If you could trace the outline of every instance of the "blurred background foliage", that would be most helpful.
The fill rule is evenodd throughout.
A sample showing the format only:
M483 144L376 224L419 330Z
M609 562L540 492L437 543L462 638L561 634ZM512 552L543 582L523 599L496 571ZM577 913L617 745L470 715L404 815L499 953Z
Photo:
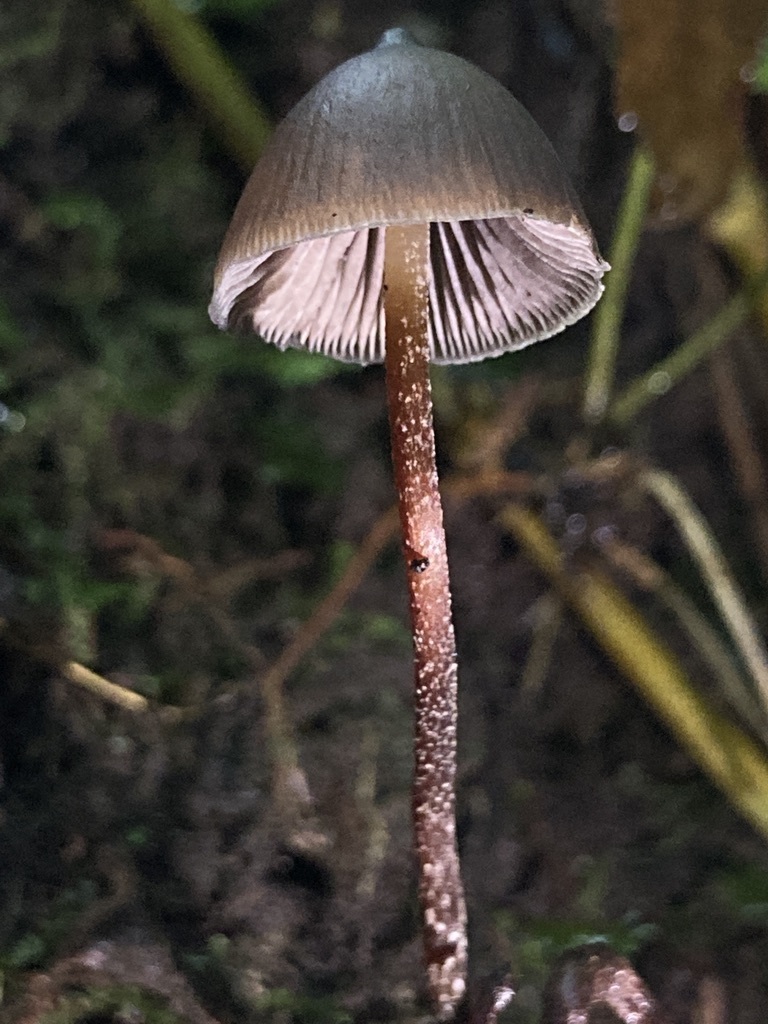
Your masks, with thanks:
M460 826L478 976L509 963L519 992L506 1020L538 1020L545 977L566 948L598 938L635 958L674 1022L762 1022L768 1011L768 816L765 635L768 538L765 269L768 265L768 60L765 0L684 0L519 0L422 0L379 10L352 0L48 0L5 0L0 11L0 791L0 968L6 983L0 1010L9 1021L416 1020L425 1016L409 853L409 641L393 527L382 375L215 332L205 315L214 258L247 171L275 123L320 76L396 22L477 62L508 85L552 138L614 267L603 304L591 321L519 355L434 374L463 682Z

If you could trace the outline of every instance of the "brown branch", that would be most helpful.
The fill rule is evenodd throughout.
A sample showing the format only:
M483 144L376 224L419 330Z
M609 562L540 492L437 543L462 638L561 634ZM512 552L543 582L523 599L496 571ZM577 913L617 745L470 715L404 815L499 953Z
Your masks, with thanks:
M157 541L132 529L108 529L100 532L97 538L97 544L103 551L122 556L125 569L135 575L145 575L152 572L172 580L196 598L205 598L211 600L226 601L236 592L255 580L273 578L293 570L307 562L308 558L304 551L286 550L265 558L253 558L216 572L208 576L203 576L187 561L167 553Z
M261 684L274 688L282 686L333 625L354 593L362 583L376 559L397 534L398 518L398 507L394 505L381 514L348 562L337 582L315 608L308 619L303 623L289 644L261 677ZM482 496L506 495L522 497L531 493L535 482L529 473L518 472L493 471L474 475L456 475L445 480L442 488L447 500L459 502Z
M127 529L104 529L97 535L96 542L100 549L111 554L120 555L124 563L124 568L133 575L144 576L149 572L172 579L178 584L190 588L197 587L197 575L193 567L186 561L167 553L157 541L133 530Z
M362 582L374 561L396 534L398 520L396 506L392 506L378 518L364 540L350 559L337 583L315 608L311 615L302 625L290 643L261 677L261 686L273 690L281 687L286 679L317 644L340 615L349 599Z

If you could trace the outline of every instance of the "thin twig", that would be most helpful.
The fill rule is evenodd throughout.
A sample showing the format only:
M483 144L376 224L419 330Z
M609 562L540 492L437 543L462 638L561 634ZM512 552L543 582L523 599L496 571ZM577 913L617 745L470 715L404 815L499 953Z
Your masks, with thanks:
M378 556L397 534L398 518L397 506L393 506L381 514L348 562L336 584L315 608L310 616L301 626L292 640L262 678L267 680L271 686L281 684L292 674L338 618L352 595L361 584ZM447 478L441 486L446 498L462 501L473 497L506 494L524 495L532 491L533 483L530 474L499 471L474 476L462 475Z
M348 563L334 586L318 605L277 659L258 679L259 690L265 705L265 732L268 737L275 776L275 804L279 809L293 806L301 789L295 782L301 777L294 732L285 698L285 685L287 680L333 625L354 593L361 584L378 556L397 535L398 509L393 505L379 517ZM532 492L534 482L530 474L495 470L484 473L449 477L443 483L442 489L447 501L463 501L475 497L501 494L523 496Z
M620 338L627 293L636 251L646 214L650 193L654 178L654 164L648 152L638 146L633 156L628 181L621 206L610 257L612 269L606 280L605 292L594 316L582 414L585 422L590 425L602 421L608 407L615 373L615 365Z
M285 697L285 683L341 613L348 600L360 584L378 555L395 535L397 524L397 511L392 507L380 517L351 559L338 582L314 610L276 660L264 671L258 665L258 690L264 705L265 730L273 774L273 794L275 806L285 818L295 817L297 811L305 812L308 806L309 790L301 768L292 719Z
M496 495L516 496L521 497L532 494L536 487L536 478L526 471L511 471L491 469L473 474L458 474L447 477L441 482L441 490L446 498L461 501L479 497L490 497Z
M299 567L308 561L308 554L297 550L284 550L265 558L254 558L204 576L187 561L166 552L156 540L129 528L102 530L96 541L102 550L121 557L121 565L125 570L137 576L145 575L149 571L172 581L186 600L201 607L232 648L239 653L254 671L263 671L265 658L258 648L242 639L237 625L227 610L227 604L234 594L253 581L280 576Z
M146 711L150 706L149 701L142 695L112 682L75 661L70 661L63 664L60 668L62 675L70 682L88 690L111 703L131 711Z
M311 558L305 550L285 549L267 557L246 559L241 563L218 570L214 573L206 576L203 582L204 589L211 599L222 602L228 602L234 595L255 581L280 578L291 572L308 564Z
M44 659L53 670L57 671L70 682L87 690L112 704L134 712L144 712L151 707L149 700L141 694L113 682L75 661L60 662L56 657L45 657ZM30 653L28 647L10 634L8 621L0 617L0 632L9 631L9 639L12 644L26 653ZM35 651L31 656L39 658L39 652Z
M653 469L639 473L638 483L658 501L675 523L688 549L695 561L736 648L756 687L764 712L768 714L768 657L756 626L726 561L706 521L678 481L664 471Z
M350 559L335 585L314 609L309 618L303 623L294 637L261 678L261 684L275 690L281 687L336 621L352 595L362 583L375 560L397 534L398 508L393 505L377 519L367 535ZM441 487L446 498L461 501L474 497L501 494L523 496L533 489L533 480L529 474L499 471L474 475L460 475L446 478Z
M340 578L332 589L315 608L311 615L302 625L292 640L261 678L261 685L273 689L280 687L306 656L312 650L342 612L348 600L362 582L378 555L396 535L398 520L397 509L394 505L378 518L364 540L350 559Z
M130 528L114 528L101 530L96 539L99 549L122 558L125 569L135 575L143 575L149 570L174 582L196 600L202 598L208 601L227 601L237 592L253 581L273 578L294 570L309 561L305 551L286 549L268 557L248 559L231 566L203 575L188 561L168 553L155 539Z

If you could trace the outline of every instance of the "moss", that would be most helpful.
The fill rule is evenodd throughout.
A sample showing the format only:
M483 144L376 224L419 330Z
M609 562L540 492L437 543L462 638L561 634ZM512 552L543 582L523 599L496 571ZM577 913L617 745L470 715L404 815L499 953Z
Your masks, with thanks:
M164 1001L134 986L91 987L65 996L58 1007L41 1018L40 1024L181 1024L182 1018L170 1010Z

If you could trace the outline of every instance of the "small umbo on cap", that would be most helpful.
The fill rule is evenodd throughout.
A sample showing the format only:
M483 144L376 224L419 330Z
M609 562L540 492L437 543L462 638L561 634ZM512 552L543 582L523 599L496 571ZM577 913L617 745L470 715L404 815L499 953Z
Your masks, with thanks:
M430 224L430 357L437 363L462 363L502 354L555 334L587 313L601 296L604 263L577 199L548 140L520 104L493 78L455 55L419 45L402 28L388 31L374 49L346 62L319 81L276 129L239 202L218 259L210 317L220 327L253 331L282 348L292 346L359 363L383 362L385 346L383 287L384 236L387 225Z

